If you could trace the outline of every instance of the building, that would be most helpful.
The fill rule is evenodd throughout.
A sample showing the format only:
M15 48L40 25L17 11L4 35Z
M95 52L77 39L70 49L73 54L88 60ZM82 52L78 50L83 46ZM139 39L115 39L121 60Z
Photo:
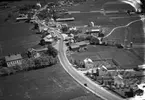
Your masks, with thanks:
M56 17L56 22L61 22L70 21L74 21L76 19L69 14L65 15L67 14L63 15L59 15L57 19Z
M94 67L93 61L89 58L86 58L85 60L84 58L85 68L89 69Z
M88 27L85 32L87 34L92 34L93 33L100 34L102 30L101 29L97 27L98 28Z
M42 39L46 42L53 42L53 40L54 40L52 35L50 34L46 36Z
M75 37L74 36L73 34L68 35L66 34L61 34L63 37L65 41L70 40L71 40Z
M88 45L89 43L89 41L83 41L75 43L77 44L81 47L84 47Z
M70 50L75 51L79 50L80 46L74 43L69 46Z
M89 43L89 41L80 41L82 42L71 43L70 46L70 50L74 51L79 50L79 49L84 47L88 45Z
M116 87L121 87L119 86L124 87L124 84L122 76L118 74L117 76L114 76L114 84L118 86Z
M26 15L24 14L19 14L19 15L16 19L16 21L27 20L29 19L27 13Z
M5 60L7 65L7 67L11 67L17 65L21 65L22 63L22 58L21 54L17 54L15 55L5 56Z

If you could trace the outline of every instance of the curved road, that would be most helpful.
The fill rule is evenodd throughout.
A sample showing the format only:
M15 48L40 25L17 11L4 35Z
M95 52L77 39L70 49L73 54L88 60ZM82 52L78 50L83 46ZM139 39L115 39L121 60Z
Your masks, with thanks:
M103 38L106 38L112 34L115 30L120 28L127 27L132 24L139 21L144 20L145 20L145 18L141 17L140 19L132 21L131 22L127 24L122 26L118 26L112 29L112 31Z
M66 56L65 50L66 52L66 46L64 45L63 38L58 32L54 32L61 38L58 43L59 48L58 46L59 52L58 57L60 61L60 62L65 70L79 83L86 88L98 96L105 100L123 100L123 98L119 97L114 94L111 93L95 83L88 78L86 77L82 74L78 72L77 71L69 62ZM87 87L85 86L84 85L85 82L87 85Z
M123 98L119 97L116 95L111 93L100 86L92 81L88 78L86 77L82 74L77 71L69 62L66 56L65 50L66 52L67 48L64 43L63 41L63 37L56 31L55 33L57 33L58 37L60 37L61 38L58 43L60 45L58 45L59 47L58 48L59 52L58 57L60 61L60 62L65 70L79 83L86 88L98 96L105 100L123 100ZM115 27L110 33L105 36L105 38L111 35L113 32L114 31L119 28L126 27L127 27L131 24L144 19L145 18L141 18L141 19L133 21L127 24L127 25ZM86 83L87 85L87 87L83 85Z

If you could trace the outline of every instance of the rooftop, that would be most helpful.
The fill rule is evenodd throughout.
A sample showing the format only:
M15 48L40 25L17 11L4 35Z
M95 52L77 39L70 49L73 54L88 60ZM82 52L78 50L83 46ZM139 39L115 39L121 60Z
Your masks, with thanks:
M70 45L72 49L77 48L79 48L79 45L74 43Z
M5 56L6 63L7 62L12 61L20 59L22 59L22 58L21 54L17 54L15 55Z
M78 44L80 46L81 45L85 45L89 44L89 41L83 41L75 43Z

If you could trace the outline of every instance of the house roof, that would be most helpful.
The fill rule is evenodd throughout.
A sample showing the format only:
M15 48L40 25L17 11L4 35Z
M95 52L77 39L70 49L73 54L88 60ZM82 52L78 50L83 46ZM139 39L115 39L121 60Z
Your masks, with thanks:
M89 43L89 41L83 41L75 43L79 45L79 46L84 45L90 44Z
M22 59L22 58L21 54L17 54L15 55L5 56L6 63L7 62L12 61L20 59Z
M92 30L92 32L96 31L100 31L102 29L98 27L86 27L85 29L86 31L91 32Z
M72 49L77 48L79 48L79 45L75 44L71 44L70 46Z
M86 63L93 63L93 61L89 58L85 58L84 61Z
M43 51L47 50L47 47L39 45L36 45L27 50L29 51L33 50L32 49L36 51Z

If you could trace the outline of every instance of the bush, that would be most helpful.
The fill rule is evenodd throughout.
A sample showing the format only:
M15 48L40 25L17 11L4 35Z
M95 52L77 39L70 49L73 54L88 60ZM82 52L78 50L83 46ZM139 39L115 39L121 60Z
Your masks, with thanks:
M47 49L48 47L48 49L46 53L49 54L49 55L54 57L55 58L57 56L58 52L52 45L48 45Z
M9 69L11 73L9 74L13 74L16 73L16 69L15 71L13 67L9 67Z
M3 76L8 75L12 72L8 69L10 68L4 67L0 69L0 73L2 76L5 75Z
M120 44L116 44L116 47L118 48L122 48L124 47Z
M97 45L99 44L99 40L98 39L93 37L92 39L91 37L90 44Z
M22 70L22 66L20 65L17 65L13 66L13 69L17 71L21 71Z
M35 60L34 58L35 69L39 68L41 65L41 59L37 58Z

